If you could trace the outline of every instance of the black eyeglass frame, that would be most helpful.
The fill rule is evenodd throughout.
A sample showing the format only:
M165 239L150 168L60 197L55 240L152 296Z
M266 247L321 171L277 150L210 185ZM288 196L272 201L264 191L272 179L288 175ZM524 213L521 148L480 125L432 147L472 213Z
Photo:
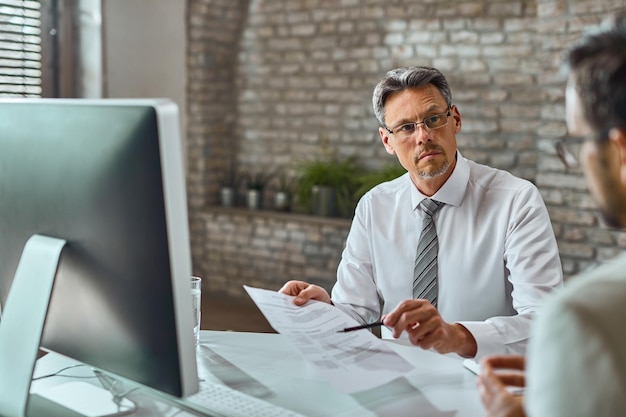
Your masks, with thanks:
M423 124L427 128L430 130L435 130L446 126L448 123L447 117L448 119L451 115L451 111L452 105L447 108L447 111L442 113L434 114L425 118L420 122L415 122L403 123L399 125L392 129L390 129L386 126L383 127L391 134L397 135L398 134L392 131L403 126L412 124L415 125L415 131L417 131L418 126ZM426 121L431 118L436 116L446 116L446 122L440 126L433 128L429 127Z
M554 146L557 154L566 168L575 169L580 166L579 157L575 153L568 149L569 146L582 144L586 142L596 142L600 143L606 141L610 128L599 133L589 134L589 135L574 137L569 137L566 139L555 142Z

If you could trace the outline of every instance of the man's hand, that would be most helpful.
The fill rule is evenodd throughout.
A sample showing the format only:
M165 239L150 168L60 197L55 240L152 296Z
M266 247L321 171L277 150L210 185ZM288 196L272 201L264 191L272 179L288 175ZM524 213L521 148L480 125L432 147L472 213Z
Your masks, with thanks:
M321 301L332 304L328 293L324 288L301 281L292 280L287 282L278 292L290 295L295 296L294 303L299 306L304 304L311 299Z
M444 322L436 309L429 301L422 299L416 299L402 301L393 311L383 317L383 321L386 326L393 328L393 337L398 338L403 331L407 332L411 343L425 349L432 348L440 353L448 353L453 352L465 357L475 357L477 350L477 345L475 339L465 327L457 323L452 324Z
M483 359L481 363L481 372L477 379L477 383L481 399L489 417L525 417L525 412L523 406L523 396L512 394L507 388L507 386L516 387L525 387L525 377L523 371L525 367L525 360L523 356L510 356L489 356Z

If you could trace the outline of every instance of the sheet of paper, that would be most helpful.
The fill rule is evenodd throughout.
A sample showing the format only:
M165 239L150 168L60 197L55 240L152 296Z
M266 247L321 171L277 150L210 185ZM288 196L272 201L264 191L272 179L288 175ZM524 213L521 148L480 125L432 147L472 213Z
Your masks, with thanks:
M385 384L412 370L413 366L367 329L344 333L336 333L343 328L359 325L356 321L334 306L323 302L311 301L301 307L293 304L294 297L268 290L244 286L250 296L275 330L289 338L292 343L317 370L331 383L342 392L351 393L369 389Z

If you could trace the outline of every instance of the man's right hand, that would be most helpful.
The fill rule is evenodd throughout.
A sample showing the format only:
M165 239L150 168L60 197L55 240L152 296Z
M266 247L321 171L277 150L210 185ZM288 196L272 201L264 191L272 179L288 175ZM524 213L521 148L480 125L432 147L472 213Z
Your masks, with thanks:
M299 306L304 304L311 299L321 301L332 304L328 293L324 288L301 281L292 280L287 282L278 292L293 296L295 296L294 303Z

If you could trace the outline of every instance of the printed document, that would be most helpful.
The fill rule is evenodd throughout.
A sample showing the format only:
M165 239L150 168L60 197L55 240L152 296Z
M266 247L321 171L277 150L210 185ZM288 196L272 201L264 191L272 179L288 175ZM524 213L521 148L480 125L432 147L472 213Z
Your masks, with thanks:
M246 290L273 328L279 333L285 335L304 356L330 383L343 392L352 393L369 389L385 384L411 371L413 366L381 340L366 329L343 333L337 333L343 328L360 325L354 319L332 305L317 301L311 301L300 307L292 303L294 297L268 290L244 286Z

